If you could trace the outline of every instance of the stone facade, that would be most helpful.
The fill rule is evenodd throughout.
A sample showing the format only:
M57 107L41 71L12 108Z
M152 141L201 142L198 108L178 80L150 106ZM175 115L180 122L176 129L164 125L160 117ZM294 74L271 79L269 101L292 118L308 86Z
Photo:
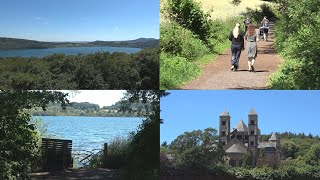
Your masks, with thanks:
M268 142L259 142L260 133L260 129L258 127L258 116L255 110L252 108L248 115L248 127L241 119L231 132L230 127L230 120L231 118L228 112L223 112L220 114L219 131L219 139L221 143L222 143L227 154L226 158L230 166L237 167L241 165L241 161L249 149L250 149L253 155L253 161L252 163L254 166L259 165L264 165L266 164L272 166L272 167L279 166L280 162L280 140L277 138L275 133L273 133Z

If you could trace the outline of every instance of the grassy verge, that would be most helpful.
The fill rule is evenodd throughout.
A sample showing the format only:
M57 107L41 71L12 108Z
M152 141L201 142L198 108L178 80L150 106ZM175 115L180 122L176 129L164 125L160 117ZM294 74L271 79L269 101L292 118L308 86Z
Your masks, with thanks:
M167 54L163 53L161 53L160 58L160 72L161 76L160 81L160 89L172 89L176 87L177 87L183 83L192 79L198 75L199 75L201 71L200 66L193 62L189 62L186 58L177 56L171 56Z
M180 26L174 22L170 24L166 23L161 25L161 44L162 52L160 56L160 89L175 89L200 75L202 71L201 67L217 58L217 56L225 51L230 45L230 41L226 38L236 22L241 20L238 18L233 18L225 21L218 20L213 22L212 27L214 34L212 38L208 40L210 45L208 45L200 39L189 30Z

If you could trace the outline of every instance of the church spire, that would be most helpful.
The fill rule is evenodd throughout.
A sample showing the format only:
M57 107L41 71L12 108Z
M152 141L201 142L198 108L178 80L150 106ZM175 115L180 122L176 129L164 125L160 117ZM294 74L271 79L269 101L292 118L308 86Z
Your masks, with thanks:
M249 115L257 115L256 111L252 108L249 113Z
M276 136L275 132L273 132L269 140L269 141L274 142L272 141L277 141L278 140Z

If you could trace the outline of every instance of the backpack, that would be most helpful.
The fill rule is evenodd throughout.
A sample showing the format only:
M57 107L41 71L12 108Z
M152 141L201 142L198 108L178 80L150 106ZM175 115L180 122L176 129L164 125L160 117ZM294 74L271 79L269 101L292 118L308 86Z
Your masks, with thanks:
M268 20L264 20L263 23L264 28L265 27L269 27L269 21Z

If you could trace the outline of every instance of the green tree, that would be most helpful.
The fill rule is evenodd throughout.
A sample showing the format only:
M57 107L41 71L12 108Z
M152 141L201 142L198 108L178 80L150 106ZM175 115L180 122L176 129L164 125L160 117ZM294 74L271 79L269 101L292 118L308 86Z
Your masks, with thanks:
M201 145L207 147L217 143L218 139L217 130L212 128L206 128L204 131L200 130L195 130L191 132L186 132L183 134L178 136L170 145L170 149L175 150L182 152L195 146L199 146Z
M295 143L291 141L285 141L281 142L281 150L283 155L285 159L291 157L293 159L295 159L297 156L297 154L299 150L299 146Z
M64 108L68 102L66 95L60 92L44 91L0 91L0 167L0 179L15 179L17 178L26 179L28 174L31 170L32 164L39 155L37 133L34 124L30 124L31 114L25 109L30 109L34 107L42 107L45 111L47 103L59 101Z
M223 161L223 157L225 153L220 143L218 143L218 139L217 130L210 128L206 128L204 131L200 130L195 130L191 132L185 132L184 134L180 135L170 144L169 149L177 152L174 156L178 159L176 163L180 166L188 168L197 168L201 169L205 168L209 168L214 165L221 163Z
M313 144L307 153L304 158L305 158L305 162L310 165L317 166L319 166L320 164L320 143L316 143L318 144Z
M160 137L160 125L161 121L160 116L160 97L168 95L164 91L152 90L128 90L125 95L124 99L131 103L136 102L142 102L146 106L151 104L151 108L150 108L138 130L134 135L129 145L126 160L127 164L125 165L124 174L124 178L133 180L138 179L159 179L159 169L160 155L159 151ZM129 109L131 107L127 106Z
M160 145L163 147L168 148L168 145L166 141L165 141Z
M246 168L254 166L253 165L253 154L251 150L249 149L242 160L242 162L241 166Z

